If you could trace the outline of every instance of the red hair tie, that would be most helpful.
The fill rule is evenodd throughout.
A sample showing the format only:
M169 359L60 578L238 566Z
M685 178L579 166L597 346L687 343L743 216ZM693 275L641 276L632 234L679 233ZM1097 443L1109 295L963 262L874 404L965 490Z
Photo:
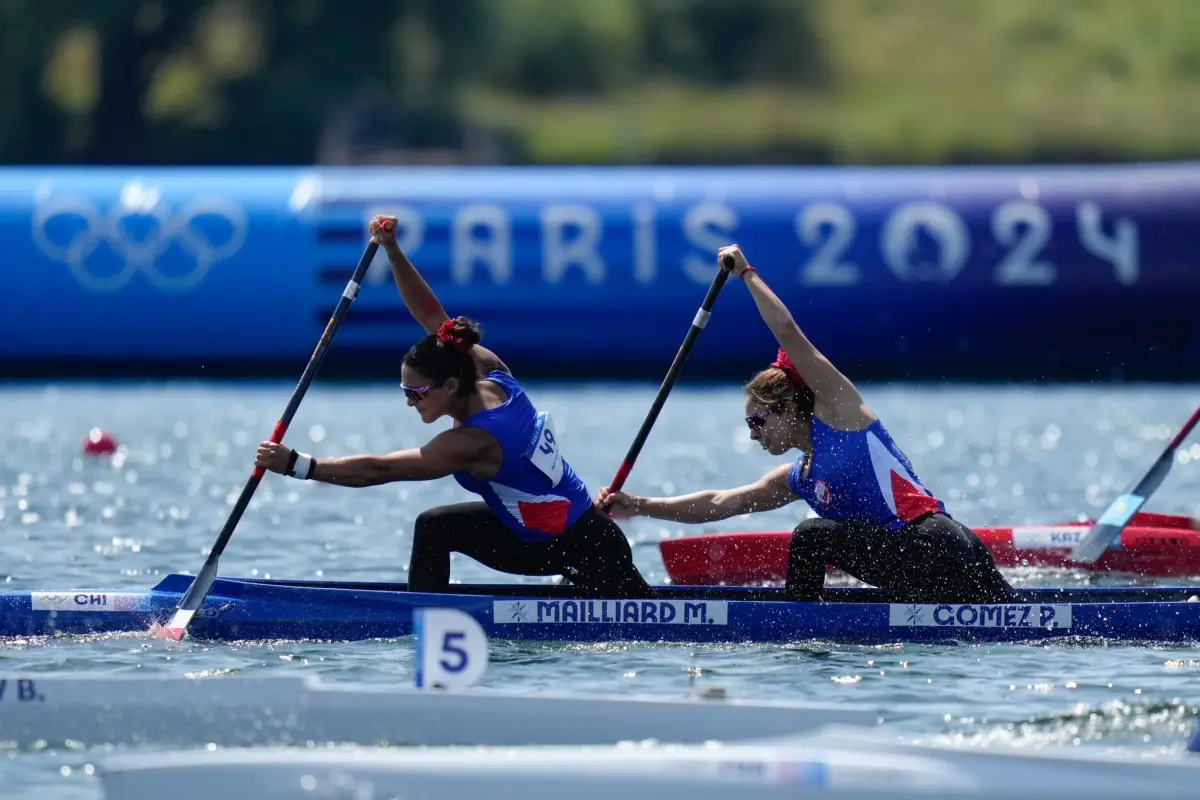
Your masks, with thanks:
M441 323L436 335L439 341L448 346L461 352L466 352L469 348L466 342L462 336L455 333L455 322L451 319L447 319Z
M779 348L775 361L770 364L770 368L774 368L783 370L791 382L804 387L806 383L783 348Z

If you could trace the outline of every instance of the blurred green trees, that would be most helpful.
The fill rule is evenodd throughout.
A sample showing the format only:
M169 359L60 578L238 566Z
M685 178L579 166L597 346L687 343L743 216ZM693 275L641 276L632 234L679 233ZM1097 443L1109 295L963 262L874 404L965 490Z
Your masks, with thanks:
M0 0L0 161L8 163L301 163L370 160L381 161L887 163L1188 158L1200 154L1200 3L1188 0L566 0Z

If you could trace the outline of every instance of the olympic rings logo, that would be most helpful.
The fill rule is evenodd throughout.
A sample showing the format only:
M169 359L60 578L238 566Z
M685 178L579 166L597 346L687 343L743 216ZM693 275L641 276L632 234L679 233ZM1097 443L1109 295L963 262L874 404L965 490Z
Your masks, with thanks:
M81 285L94 292L113 292L126 286L138 271L142 272L153 285L163 291L177 292L193 288L205 277L215 264L236 254L244 244L249 229L245 210L230 200L214 196L197 197L187 202L175 212L161 200L161 192L136 183L125 186L117 203L105 213L89 199L71 196L52 197L36 206L32 222L33 242L44 255L67 266ZM196 225L201 217L220 219L231 231L226 242L207 234ZM98 271L94 257L104 244L116 256L119 267L115 272ZM145 236L134 236L130 229L129 221L147 221L151 224ZM65 236L51 234L51 228L73 220L83 223L68 226L74 231ZM183 261L187 268L163 271L164 261L177 265ZM174 244L183 254L163 259Z

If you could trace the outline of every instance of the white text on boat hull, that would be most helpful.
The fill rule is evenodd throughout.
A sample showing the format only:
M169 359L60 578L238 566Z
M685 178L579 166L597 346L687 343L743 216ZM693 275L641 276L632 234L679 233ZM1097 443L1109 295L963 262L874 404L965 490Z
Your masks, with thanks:
M1062 629L1072 627L1072 606L1067 604L890 604L889 609L889 625L908 627L957 627Z
M726 601L640 600L544 600L529 599L510 601L493 601L493 619L496 624L560 624L565 623L711 625L728 625L728 605Z

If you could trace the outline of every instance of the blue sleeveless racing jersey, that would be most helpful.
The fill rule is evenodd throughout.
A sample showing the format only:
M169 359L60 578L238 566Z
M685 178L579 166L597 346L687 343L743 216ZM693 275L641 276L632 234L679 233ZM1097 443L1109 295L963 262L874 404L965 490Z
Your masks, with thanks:
M856 521L878 524L890 529L898 529L921 516L933 512L946 513L944 505L923 486L907 458L894 442L879 419L862 431L846 432L833 429L814 416L812 424L812 466L806 478L801 480L804 456L799 457L787 476L790 488L804 499L820 517L840 521Z
M463 488L481 496L491 510L525 542L542 542L562 533L592 505L587 487L561 455L549 414L538 413L521 387L509 374L493 370L482 378L502 385L509 396L501 406L477 412L467 419L462 426L483 429L498 441L503 452L501 468L491 480L482 481L464 470L452 475Z

